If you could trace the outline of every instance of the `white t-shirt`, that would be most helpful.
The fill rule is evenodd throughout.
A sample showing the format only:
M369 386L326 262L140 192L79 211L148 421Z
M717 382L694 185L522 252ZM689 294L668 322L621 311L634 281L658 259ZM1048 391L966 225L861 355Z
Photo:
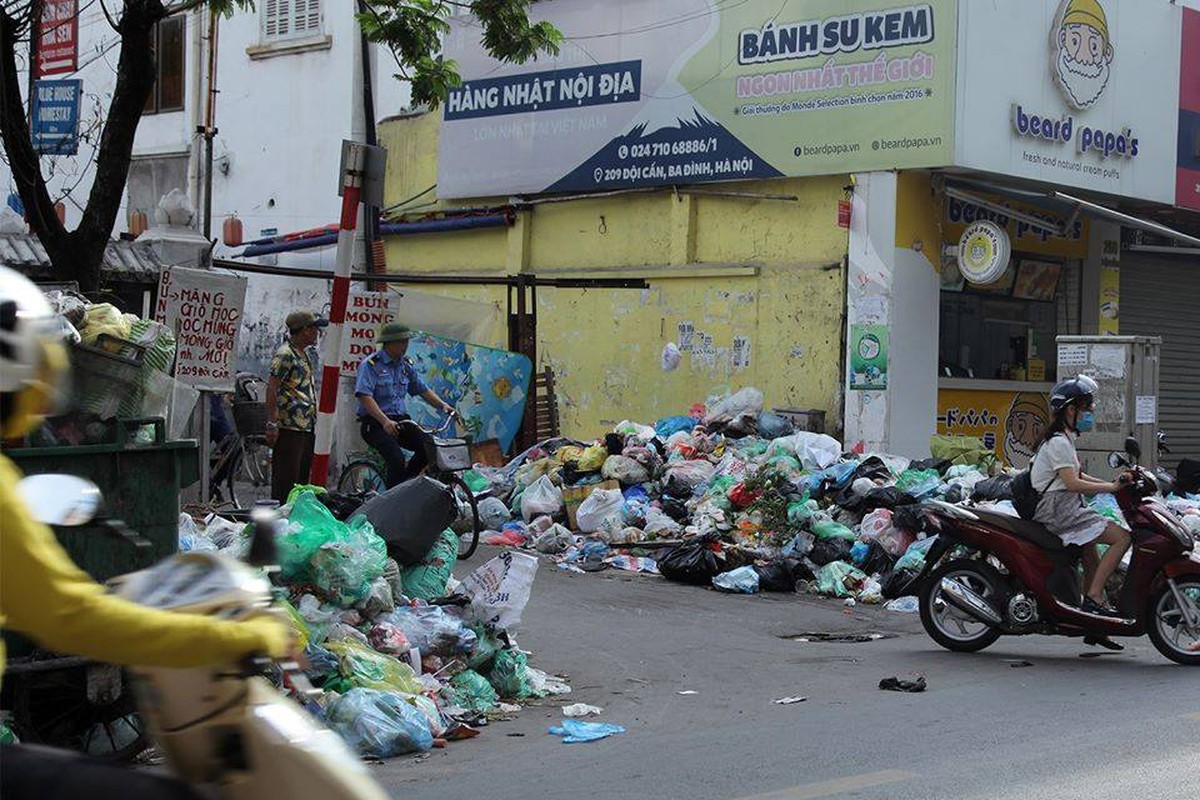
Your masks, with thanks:
M1031 481L1035 490L1042 492L1068 491L1057 473L1060 469L1069 467L1079 471L1080 463L1071 435L1065 433L1056 435L1041 446L1034 458L1031 468Z

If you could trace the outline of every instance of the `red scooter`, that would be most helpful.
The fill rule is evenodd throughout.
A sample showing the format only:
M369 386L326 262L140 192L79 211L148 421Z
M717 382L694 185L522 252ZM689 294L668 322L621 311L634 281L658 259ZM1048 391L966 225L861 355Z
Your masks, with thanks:
M939 537L927 555L925 570L919 575L921 620L927 633L940 645L952 651L973 652L987 648L1003 635L1041 634L1080 637L1099 643L1110 637L1147 636L1166 658L1184 665L1200 665L1200 653L1188 650L1200 637L1200 558L1193 553L1194 542L1190 534L1158 499L1154 477L1137 463L1141 451L1135 439L1126 440L1126 456L1113 452L1108 463L1115 469L1128 469L1130 479L1116 496L1133 533L1132 553L1122 586L1114 592L1110 581L1110 604L1120 612L1120 619L1082 612L1081 569L1082 547L1065 544L1038 523L977 508L957 506L935 500L922 510L927 526Z

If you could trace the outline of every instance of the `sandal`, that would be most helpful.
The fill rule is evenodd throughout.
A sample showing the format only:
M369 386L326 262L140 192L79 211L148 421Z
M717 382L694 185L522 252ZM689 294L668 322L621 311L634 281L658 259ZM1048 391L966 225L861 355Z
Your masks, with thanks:
M1121 618L1120 612L1116 609L1106 605L1097 602L1090 597L1085 597L1080 608L1084 613L1117 619Z
M1110 650L1119 652L1125 650L1124 646L1114 641L1107 636L1093 637L1084 637L1084 644L1092 646L1100 646Z

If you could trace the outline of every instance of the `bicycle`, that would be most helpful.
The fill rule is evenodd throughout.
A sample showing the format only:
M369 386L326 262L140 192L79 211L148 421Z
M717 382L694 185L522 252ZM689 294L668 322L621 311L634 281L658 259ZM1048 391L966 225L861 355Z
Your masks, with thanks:
M477 549L482 528L476 498L462 477L462 473L472 467L467 440L457 438L440 438L439 434L446 432L458 414L448 417L441 427L427 430L412 420L403 420L398 424L412 426L421 434L428 464L423 474L445 486L445 490L451 494L460 515L454 529L459 535L459 560L469 559ZM352 454L338 479L338 492L345 495L370 496L386 490L386 465L380 453L372 447L364 452ZM462 522L470 526L468 530L458 530Z

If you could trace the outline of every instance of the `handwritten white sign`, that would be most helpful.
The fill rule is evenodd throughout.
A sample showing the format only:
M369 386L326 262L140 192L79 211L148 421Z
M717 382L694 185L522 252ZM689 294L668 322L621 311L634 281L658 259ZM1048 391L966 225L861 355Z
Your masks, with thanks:
M162 270L155 319L170 328L177 337L176 379L203 391L233 392L235 380L234 358L238 333L241 328L247 284L247 278L178 266Z
M355 376L360 362L377 349L377 336L382 325L396 319L396 303L399 298L391 293L352 291L349 296L345 324L345 348L341 360L341 374L345 376Z

